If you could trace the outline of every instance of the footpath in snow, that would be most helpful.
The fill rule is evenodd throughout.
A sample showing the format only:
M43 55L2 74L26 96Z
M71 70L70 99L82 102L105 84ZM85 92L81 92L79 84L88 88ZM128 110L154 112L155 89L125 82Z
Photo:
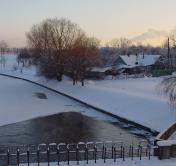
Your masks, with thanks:
M118 80L89 81L86 82L85 87L83 87L79 84L80 85L73 86L71 81L67 79L59 83L58 81L52 80L49 81L43 78L37 76L34 68L25 69L22 73L18 70L14 72L12 66L16 63L14 58L9 59L9 63L7 62L6 68L0 70L1 73L9 74L34 81L42 84L59 91L67 94L83 101L96 107L98 107L114 114L138 123L148 127L157 131L161 131L167 127L175 121L176 117L175 112L169 104L168 99L163 97L162 95L158 93L157 88L163 78L142 78Z

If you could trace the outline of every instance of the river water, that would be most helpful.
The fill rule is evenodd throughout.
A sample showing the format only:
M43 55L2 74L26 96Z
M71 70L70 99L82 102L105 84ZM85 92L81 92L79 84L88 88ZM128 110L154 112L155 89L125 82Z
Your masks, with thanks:
M137 144L141 140L147 138L140 135L140 128L134 135L133 133L135 130L130 134L130 126L126 127L126 129L122 128L124 126L119 126L119 122L112 122L108 121L96 120L95 118L89 117L80 113L76 112L68 112L66 113L61 113L50 116L43 117L12 124L3 126L0 127L0 144L3 145L13 146L35 144L56 142L57 143L63 142L68 143L76 143L81 141L85 142L92 141L114 141L121 140L125 143L128 144L132 143Z
M72 100L35 85L25 82L4 77L0 77L1 92L1 99L3 99L0 103L4 114L0 118L0 122L2 123L0 127L0 154L6 152L7 146L11 147L15 147L22 145L37 145L43 143L58 143L62 142L67 143L73 143L95 141L123 141L126 146L132 143L136 146L142 139L148 140L153 137L152 133L146 131L131 124L129 124L120 120L104 114L92 109ZM48 116L44 116L49 113L52 114L55 112L63 112ZM41 117L33 119L31 115L35 115L36 117L43 116ZM3 122L10 123L9 125L3 125ZM21 96L20 100L16 95ZM20 121L21 122L12 123L16 121ZM9 105L9 99L11 102ZM25 119L31 119L29 120L23 120ZM7 95L3 95L6 93Z

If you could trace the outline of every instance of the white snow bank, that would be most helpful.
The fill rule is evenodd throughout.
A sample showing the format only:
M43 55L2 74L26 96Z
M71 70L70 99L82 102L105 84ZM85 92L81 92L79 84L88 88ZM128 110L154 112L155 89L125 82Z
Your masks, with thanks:
M158 160L158 158L152 157L151 160L149 160L146 158L142 158L142 160L140 160L136 158L135 157L133 161L130 159L126 159L126 161L118 160L116 161L118 162L113 162L112 160L108 160L105 164L101 159L101 161L97 161L96 165L93 161L92 161L87 164L86 164L85 160L84 162L80 162L80 166L117 166L115 165L124 166L175 166L176 160L176 159L162 160ZM76 162L70 162L70 165L73 166L77 166ZM60 163L61 166L67 166L67 163ZM45 166L49 165L47 163L43 163L42 165L41 163L41 166ZM52 163L51 166L57 166L57 163ZM19 166L27 166L26 164L22 164ZM37 166L37 164L33 164L33 166Z
M87 115L94 117L99 117L98 119L102 119L111 120L108 117L94 110L82 106L78 103L74 101L63 96L57 94L46 89L27 82L15 79L2 76L0 76L0 126L4 125L18 122L38 117L49 115L51 115L62 112L80 112ZM46 95L47 99L42 99L38 98L36 93L42 93Z
M53 81L45 81L37 80L40 82L48 86L79 99L92 105L103 109L117 115L136 122L153 129L159 131L161 131L167 127L175 121L175 114L168 103L168 100L157 94L156 86L160 83L161 79L159 78L142 78L140 79L116 80L95 81L94 83L87 83L84 88L79 85L73 87L71 81L64 81L60 83Z
M157 142L158 146L172 146L173 142L170 140L164 141L166 140L162 141L159 141Z

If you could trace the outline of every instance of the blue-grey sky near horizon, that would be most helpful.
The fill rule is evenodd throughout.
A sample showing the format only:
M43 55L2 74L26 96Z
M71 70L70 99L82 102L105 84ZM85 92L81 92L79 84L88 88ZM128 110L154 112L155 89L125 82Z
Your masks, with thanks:
M132 38L141 34L147 31L151 28L160 31L169 31L176 26L176 0L0 0L0 40L6 40L10 46L25 46L26 43L25 34L29 30L32 25L40 22L44 19L58 17L58 18L63 17L67 18L78 24L82 28L83 28L88 35L96 37L105 42L113 38L124 37Z

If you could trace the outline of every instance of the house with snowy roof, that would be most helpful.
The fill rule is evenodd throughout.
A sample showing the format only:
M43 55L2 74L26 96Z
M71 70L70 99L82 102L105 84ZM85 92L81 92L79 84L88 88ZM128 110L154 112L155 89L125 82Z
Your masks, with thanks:
M156 62L160 60L161 55L147 55L141 54L137 55L137 54L135 55L121 55L114 61L113 66L115 68L119 70L123 69L124 70L128 73L130 74L138 72L150 71L156 64Z

